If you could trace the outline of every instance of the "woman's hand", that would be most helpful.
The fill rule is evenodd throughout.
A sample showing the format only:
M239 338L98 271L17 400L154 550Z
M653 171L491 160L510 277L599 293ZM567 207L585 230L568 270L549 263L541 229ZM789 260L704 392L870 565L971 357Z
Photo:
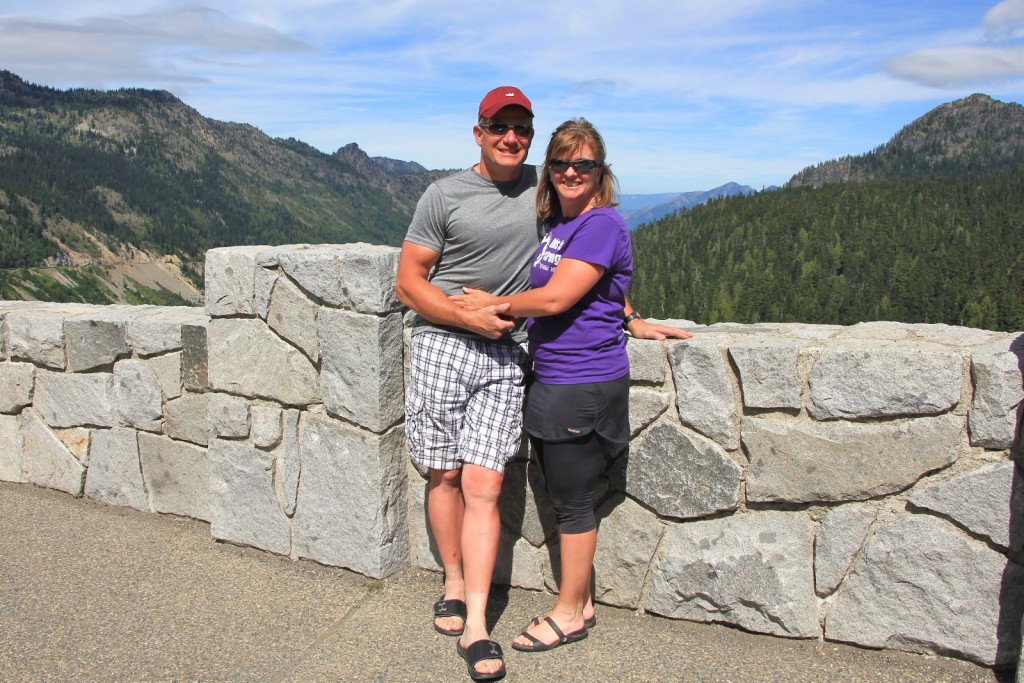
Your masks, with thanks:
M641 318L637 318L628 324L628 329L633 337L643 339L664 340L669 338L682 339L688 339L694 336L690 332L682 329L673 327L658 323L651 323Z
M464 309L470 310L482 308L496 304L496 297L493 296L483 291L467 287L463 287L463 294L450 295L449 298L454 304Z

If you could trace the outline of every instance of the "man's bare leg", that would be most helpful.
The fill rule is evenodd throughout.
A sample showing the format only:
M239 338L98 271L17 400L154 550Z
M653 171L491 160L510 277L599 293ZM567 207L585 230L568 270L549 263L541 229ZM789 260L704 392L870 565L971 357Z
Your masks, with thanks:
M465 631L460 640L462 647L467 647L476 641L489 639L486 618L486 608L500 541L500 517L498 506L501 489L503 474L487 468L468 464L463 467L462 488L465 510L462 527L462 555L468 617L466 623ZM502 664L498 659L480 661L476 666L477 672L488 673L498 671Z
M428 518L444 571L445 580L444 591L444 598L465 601L466 596L462 560L462 530L465 508L461 486L462 469L441 470L431 469L430 474L430 482L427 499ZM435 617L435 624L440 628L446 630L457 630L464 625L461 617Z

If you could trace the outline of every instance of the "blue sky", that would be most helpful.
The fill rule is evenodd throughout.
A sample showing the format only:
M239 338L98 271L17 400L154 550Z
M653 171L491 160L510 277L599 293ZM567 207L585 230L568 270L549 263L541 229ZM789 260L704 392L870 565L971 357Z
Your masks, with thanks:
M605 134L610 161L625 194L708 190L731 180L757 188L783 183L804 167L846 155L868 152L938 105L981 91L1003 102L1024 102L1024 0L713 0L549 2L469 2L462 0L264 0L185 3L111 0L5 0L0 8L0 66L31 82L61 89L138 87L168 90L208 118L252 124L273 137L295 137L328 153L354 141L370 155L416 161L430 168L467 168L479 158L471 133L479 100L489 88L507 83L521 87L535 104L537 140L530 160L540 162L549 132L567 117L586 116Z

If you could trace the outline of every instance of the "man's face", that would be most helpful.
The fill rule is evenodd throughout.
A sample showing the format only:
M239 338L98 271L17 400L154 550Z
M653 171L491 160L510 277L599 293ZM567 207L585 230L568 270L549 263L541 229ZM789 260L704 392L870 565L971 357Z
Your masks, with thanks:
M511 127L502 135L496 134L479 125L474 126L474 135L477 143L481 150L481 161L479 172L485 177L495 180L509 180L517 178L526 159L533 137L532 118L527 111L517 106L510 106L502 109L489 120L493 124L505 124ZM525 126L529 128L529 133L520 136L511 126Z

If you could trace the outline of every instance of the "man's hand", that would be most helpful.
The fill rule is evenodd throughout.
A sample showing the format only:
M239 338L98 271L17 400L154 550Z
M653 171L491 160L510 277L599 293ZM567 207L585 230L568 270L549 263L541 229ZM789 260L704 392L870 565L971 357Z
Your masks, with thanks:
M450 300L426 278L436 263L440 255L431 249L406 241L403 245L400 256L396 281L396 295L402 303L432 323L460 327L489 339L499 339L515 327L515 322L507 313L510 304L494 305L480 305L475 307L461 306Z
M651 323L641 318L637 318L629 322L628 329L633 337L643 339L664 340L668 338L683 339L688 339L694 336L690 332L677 328L661 324Z
M463 294L450 295L449 299L461 308L466 309L477 309L492 305L495 298L486 292L468 287L463 287Z
M461 327L490 339L498 339L512 330L515 326L514 320L506 315L510 305L506 303L498 305L487 306L479 308L462 308L461 313Z
M498 339L515 327L515 318L506 314L510 307L510 303L491 304L495 297L481 290L464 287L464 294L450 295L447 299L460 310L461 326L487 338Z

